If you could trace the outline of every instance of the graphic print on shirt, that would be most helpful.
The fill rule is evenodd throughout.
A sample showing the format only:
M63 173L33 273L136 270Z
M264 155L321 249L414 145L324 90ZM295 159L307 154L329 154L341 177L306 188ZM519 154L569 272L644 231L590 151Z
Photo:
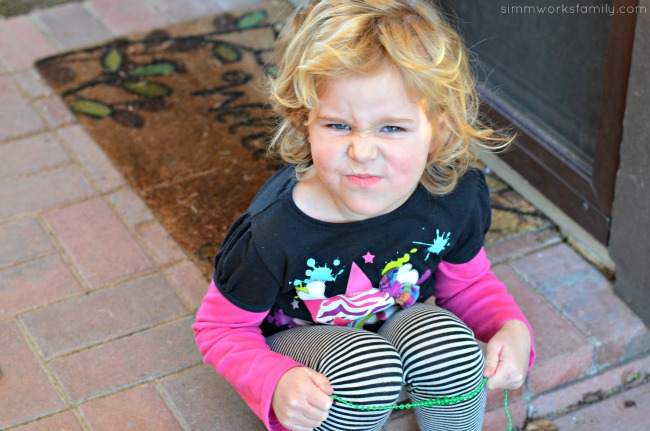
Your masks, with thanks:
M372 283L356 263L352 262L348 284L345 294L337 295L327 298L325 295L326 283L335 281L338 276L342 273L343 269L335 275L327 265L318 266L315 259L309 258L306 264L310 268L304 272L309 278L302 280L296 279L293 283L298 298L303 301L310 313L314 322L342 326L352 325L357 320L362 319L370 315L374 315L392 306L394 302L389 296L372 287ZM334 259L333 266L340 266L340 260Z
M448 232L440 234L439 229L436 229L436 236L433 240L433 243L429 244L429 243L413 241L414 244L426 245L430 247L427 248L427 255L424 260L427 260L432 252L433 253L438 254L445 249L449 244L450 233Z
M310 269L306 269L305 273L309 278L302 280L294 280L293 284L300 298L304 300L324 298L325 286L325 282L335 281L338 276L345 271L342 269L335 275L333 275L333 271L326 264L323 266L318 266L316 260L310 257L307 261L307 265ZM335 267L340 265L340 261L337 257L332 263Z
M309 257L306 262L305 279L296 279L291 283L296 291L296 296L291 304L293 309L297 309L302 301L311 316L313 322L341 326L361 327L368 324L372 324L386 319L401 307L406 308L414 304L419 297L421 284L431 276L432 271L428 268L418 270L410 263L412 254L419 252L421 248L410 248L408 252L403 253L399 258L386 262L381 271L381 279L375 285L355 261L351 262L345 293L327 297L325 295L328 284L336 281L339 276L345 272L345 265L336 272L341 263L337 257L332 262L333 269L326 264L320 266L315 258ZM425 245L426 257L422 260L427 261L431 254L439 254L449 245L450 233L437 230L432 243L415 241L411 244ZM311 323L298 319L292 319L281 310L277 310L274 315L269 317L276 325L297 326ZM359 258L360 265L376 265L374 253L370 249Z

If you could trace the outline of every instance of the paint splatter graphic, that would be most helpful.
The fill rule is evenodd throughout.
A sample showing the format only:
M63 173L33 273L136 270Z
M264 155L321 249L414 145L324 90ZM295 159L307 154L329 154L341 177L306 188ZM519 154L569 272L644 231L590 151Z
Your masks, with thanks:
M436 229L436 236L433 241L433 243L429 243L419 242L413 241L414 244L427 245L427 254L424 261L426 261L432 253L435 254L439 254L443 249L449 245L450 233L448 232L444 232L440 233L439 229Z

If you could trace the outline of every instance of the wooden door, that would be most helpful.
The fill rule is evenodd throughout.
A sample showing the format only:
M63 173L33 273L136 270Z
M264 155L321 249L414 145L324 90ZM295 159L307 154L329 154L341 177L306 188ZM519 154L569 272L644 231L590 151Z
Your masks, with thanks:
M637 1L617 0L586 6L559 1L529 0L525 6L499 2L478 2L467 0L442 0L441 5L450 15L471 51L476 55L476 73L488 120L518 133L515 149L498 155L507 163L568 215L603 244L607 245L616 173L619 162L619 152L637 6Z

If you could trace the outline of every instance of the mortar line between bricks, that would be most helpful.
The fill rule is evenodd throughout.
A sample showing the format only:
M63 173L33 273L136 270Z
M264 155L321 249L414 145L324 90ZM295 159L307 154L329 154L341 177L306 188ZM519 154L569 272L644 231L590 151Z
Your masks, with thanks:
M92 287L74 263L73 259L69 255L61 243L52 226L47 221L44 216L48 212L54 209L48 209L48 211L44 211L37 219L42 228L47 234L55 246L61 258L80 284L83 290L82 294L86 294L92 291Z
M54 134L56 139L61 143L72 160L64 166L77 166L92 185L97 194L69 202L61 203L48 208L39 210L35 212L21 213L1 221L10 221L14 219L37 218L55 245L62 258L81 284L86 293L96 291L155 273L159 272L164 276L176 295L182 302L188 311L192 312L194 307L176 284L166 275L165 270L186 262L196 265L180 246L176 240L170 235L165 226L161 224L169 236L170 240L182 251L186 258L163 264L148 246L136 229L145 222L131 227L110 199L110 194L132 187L127 184L120 185L114 189L104 191L98 186L82 161L78 159L75 152L70 148L66 140L61 137L57 130ZM58 240L51 226L44 220L43 216L49 213L98 198L103 199L109 206L132 235L138 244L152 261L157 268L152 270L137 274L124 280L108 285L93 288L74 263ZM154 216L155 220L151 222L160 221Z
M194 317L197 311L195 306L190 302L190 298L186 298L186 295L182 291L178 285L173 281L167 273L167 270L161 273L163 276L184 305L190 312ZM208 286L210 282L206 280L206 286ZM190 259L189 262L194 265L196 265Z
M69 201L57 203L50 206L46 208L41 208L33 211L29 211L23 212L7 217L0 219L0 224L7 222L11 222L23 219L32 218L38 218L50 212L52 212L69 207L74 205L92 200L102 196L102 194L95 194L86 197Z
M27 178L38 174L51 172L60 169L75 165L74 161L70 160L66 161L63 161L56 164L50 165L44 167L40 167L36 170L15 175L7 177L0 179L0 185L10 182Z
M71 403L64 390L61 382L56 377L50 368L38 346L38 345L31 335L29 331L20 317L20 315L16 316L16 320L19 330L28 344L30 349L38 361L40 366L53 386L57 394L66 406L66 408L58 411L60 412L65 410L68 408L72 407Z
M641 370L642 376L638 379L631 380L629 383L622 383L601 393L605 396L597 401L601 401L623 392L628 389L650 382L650 374ZM585 402L581 401L567 406L547 414L536 417L531 417L531 419L552 419L589 407L595 403ZM568 382L544 392L535 396L543 396L555 392L559 389L565 389L573 386L578 385L598 376L598 374L585 376L575 381ZM623 368L628 364L648 356L646 353L634 357L620 364L614 365L599 371L614 370L618 368ZM582 396L592 393L588 392Z
M115 209L117 208L112 207L122 222L133 236L138 244L158 268L162 271L189 259L185 252L172 237L164 226L157 220L146 221L131 227L121 216L120 212ZM183 257L166 263L161 261L160 260L154 250L147 242L143 236L139 233L138 229L145 226L160 224L167 234L169 238L183 253ZM108 196L104 196L104 199L110 206L112 203Z
M183 429L185 431L192 431L191 427L186 421L184 417L162 385L161 379L159 378L154 381L154 386L172 414L177 420ZM169 375L171 375L180 373L178 371ZM189 370L189 368L183 371Z
M538 247L532 248L522 253L517 253L507 257L495 264L495 266L503 264L509 264L514 261L524 258L530 255L567 242L567 238L561 235L561 232L557 231L554 227L548 227L537 231L527 232L526 231L526 235L544 232L546 230L555 230L560 236L560 241L547 244L542 244ZM503 242L509 241L508 239Z
M115 205L109 196L121 190L132 189L127 183L114 190L109 193L104 193L100 196L117 217L125 228L129 231L148 256L152 259L153 263L160 268L166 265L159 261L153 253L148 253L149 249L144 240L137 230L142 226L152 225L156 223L163 224L156 218L155 214L153 215L154 219L131 225L124 214L120 210L116 204ZM134 193L138 199L142 200L140 196L134 191ZM148 206L143 202L141 203L148 208Z
M86 281L80 271L79 271L66 253L62 251L62 254L68 259L64 259L66 264L72 269L78 272L81 279L87 286L87 291L84 285L84 291L78 295L74 295L57 302L63 302L74 297L80 297L84 295L92 294L116 287L127 283L132 282L158 274L164 276L163 268L154 268L142 271L135 274L132 274L126 278L110 283L103 284L99 286L94 287L89 284L86 284ZM54 302L49 303L54 305Z
M6 75L15 83L20 92L27 100L31 100L38 99L49 96L56 96L56 94L52 88L46 84L44 78L43 81L44 85L49 91L46 93L32 98L32 96L26 88L24 88L20 81L16 77L16 75L27 72L33 70L41 79L42 77L38 71L35 67L35 62L38 60L35 60L33 64L25 69L19 70L9 70Z
M592 354L591 365L587 371L587 375L595 375L599 373L601 367L599 365L599 355L600 347L602 344L597 338L592 335L586 335L585 333L585 337L588 343L592 346ZM561 316L565 317L562 313Z
M70 145L66 139L59 133L59 130L65 128L65 127L60 127L55 129L53 135L60 143L71 158L79 168L84 176L90 183L95 191L101 196L111 193L116 189L123 186L125 184L120 184L119 186L107 190L103 190L99 183L95 179L90 170ZM113 163L100 146L93 139L92 141L111 163L114 167ZM69 127L76 125L81 126L79 122L77 121L68 126Z
M110 194L115 193L114 189L72 202L66 203L43 211L43 215L50 212L95 199L102 199L110 208L134 239L138 245L151 260L154 265L152 269L137 273L117 282L95 287L91 286L66 252L64 247L60 243L52 227L43 218L41 224L45 227L47 227L46 231L57 246L63 256L65 256L65 261L80 281L87 292L95 291L121 284L136 279L157 273L163 273L165 269L173 266L184 260L182 259L165 264L159 261L146 244L144 240L137 231L135 226L130 226L122 216L110 199ZM123 189L130 186L124 184L117 189ZM170 236L171 240L180 248L174 239Z
M137 223L133 225L129 222L126 214L124 214L117 204L114 203L110 198L111 195L125 191L131 190L137 198L145 207L151 211L142 198L133 188L127 181L127 182L104 194L103 195L106 199L108 203L113 210L118 216L124 225L130 228L133 227L134 229L141 225L151 222L155 221L159 221L155 214L151 213L153 220L146 220L146 221Z
M80 408L91 402L108 397L117 393L145 386L152 383L151 381L145 381L134 385L134 386L121 388L113 392L106 393L96 397L88 399L76 404L73 404L62 410L54 412L35 418L27 419L29 420L13 425L8 428L1 428L0 431L12 431L28 424L37 422L65 412L72 412L79 422L83 430L84 431L93 431L92 427L87 421Z
M545 295L543 291L539 290L535 284L530 279L525 272L521 272L508 263L508 267L528 285L547 304L561 316L564 320L580 334L581 334L592 348L592 361L589 372L591 372L596 363L597 357L597 343L601 343L596 338L591 335L584 332L566 313L566 312L559 308Z
M96 395L86 398L81 399L73 405L73 408L78 409L88 404L96 401L101 400L119 393L128 391L140 388L145 386L150 385L157 379L168 376L166 374L164 375L151 377L149 380L139 380L129 384L110 389L109 391ZM80 412L81 416L84 414Z
M86 424L85 419L81 413L77 409L84 404L98 399L107 397L111 395L119 392L136 388L197 366L202 363L194 364L148 377L135 382L129 385L125 385L96 396L83 399L78 402L74 402L67 396L62 384L51 369L50 364L55 361L85 350L132 336L139 333L169 324L175 323L192 316L190 315L184 315L179 317L154 325L134 331L126 335L102 342L92 346L88 346L51 359L45 359L36 342L32 337L20 316L15 316L12 320L16 321L20 331L45 374L65 406L49 414L18 424L15 428L26 424L32 422L70 410L73 410L81 423L85 431L92 431L90 425Z
M0 271L10 270L23 265L28 265L48 257L54 256L59 254L59 250L53 250L55 251L46 252L33 256L32 256L27 259L23 260L7 265L0 265ZM16 220L10 220L9 223L21 220L30 220L34 218L28 216L27 218ZM6 224L4 219L0 221L0 226Z
M49 413L39 417L35 418L31 418L23 422L18 423L7 428L0 428L0 431L13 431L30 424L42 421L55 416L63 413L70 412L76 417L79 422L81 426L83 431L93 431L89 425L87 424L85 419L78 410L78 408L73 406L74 407L68 407L62 410Z
M33 99L28 92L20 84L15 78L14 74L26 71L35 66L29 66L29 67L19 70L14 71L8 75L11 81L18 91L23 100L25 100L28 105L38 116L42 121L45 127L37 131L34 131L17 136L11 136L12 141L17 138L24 139L41 133L44 131L54 132L60 128L66 126L77 123L79 122L75 119L72 121L59 125L51 125L44 113L36 103L37 100L43 99L48 96L33 97ZM52 97L55 97L59 99L63 105L67 107L59 95L52 94ZM46 86L51 89L50 85Z
M598 370L597 374L587 374L573 380L564 382L559 385L536 394L533 398L533 401L539 397L551 394L558 391L579 385L597 377L604 372L610 371L614 371L618 369L623 369L634 362L648 357L648 352L642 353L627 359L623 362L609 365ZM650 375L644 371L642 372L647 375L650 379Z
M153 214L154 219L133 225L126 220L126 216L122 214L115 204L111 201L109 192L103 195L105 200L114 211L145 252L158 267L161 274L189 312L194 313L194 306L175 282L167 275L167 270L184 263L189 263L195 266L197 265L192 259L173 237L161 221ZM165 263L160 262L154 251L150 248L138 231L141 227L155 224L157 223L163 227L169 238L181 251L185 257L174 261ZM116 191L131 188L129 185L125 185L110 193L115 193ZM141 199L140 195L134 192L137 198Z
M23 310L15 314L15 315L0 319L0 322L2 322L27 314L39 311L52 306L61 304L90 295L108 290L130 282L136 281L140 278L143 278L158 274L162 277L165 275L161 272L154 272L150 273L147 273L137 277L107 285L101 287L96 289L84 290L78 293L70 295L60 299L52 300L46 303L40 304L34 307ZM190 308L189 312L191 312Z
M50 301L28 309L22 310L12 316L6 316L6 319L0 319L2 321L21 318L21 316L48 308L55 305L61 304L84 297L88 295L106 291L124 284L157 275L161 276L167 282L169 286L184 306L187 313L180 316L175 316L177 320L181 320L194 314L192 307L185 302L173 283L167 278L164 272L160 269L156 270L147 271L133 275L127 279L93 288L87 283L56 238L47 222L39 219L45 232L47 233L55 244L57 250L47 256L51 256L56 255L60 256L68 268L78 280L83 289L81 292L62 298ZM138 331L134 331L128 334L119 336L115 339L105 340L99 343L79 349L77 349L73 352L67 352L63 355L46 359L43 355L43 358L49 363L56 359L67 356L80 351L137 333ZM173 318L168 321L158 324L150 325L150 329L157 326L175 321ZM25 261L12 266L24 264L30 261ZM146 330L142 327L139 331ZM36 258L31 261L38 260ZM39 256L42 258L46 256Z
M107 30L111 34L113 39L120 36L112 31L110 27L106 21L105 22L99 13L88 3L84 1L81 2L83 8L86 12ZM98 43L102 44L110 41L111 39L106 40Z
M143 326L137 329L133 329L127 333L121 334L102 340L102 341L76 348L73 350L64 352L48 358L43 356L44 361L48 364L68 358L76 354L92 349L108 344L112 343L137 335L137 334L153 330L168 325L176 323L188 318L193 317L193 314L189 313L187 314L183 314L179 316L174 316L166 320Z
M26 212L2 219L3 220L12 220L15 218L30 217L37 217L52 212L67 208L72 206L90 201L95 199L107 197L117 189L106 190L108 191L94 190L95 194L65 202L58 203L51 206L33 211ZM80 166L75 163L78 167Z
M47 39L56 50L57 52L61 52L65 51L65 48L59 44L56 40L49 35L42 23L39 19L35 17L34 12L29 12L31 13L26 14L26 17L39 33L46 39ZM14 71L21 71L26 69L20 69Z
M51 132L50 130L42 129L38 131L34 131L27 133L19 135L13 136L0 140L0 146L2 145L14 143L18 141L19 141L40 135Z
M117 207L110 199L110 193L106 193L102 196L104 199L133 236L147 255L159 269L161 274L189 312L194 313L194 306L175 282L168 277L167 270L186 262L196 266L196 264L183 248L179 245L175 238L171 235L163 223L153 214L154 219L133 225L127 222L126 218ZM145 226L153 225L157 223L162 227L170 239L183 254L184 258L165 263L160 261L154 250L149 246L145 240L140 234L139 229ZM127 184L111 192L114 193L119 190L128 189L132 188ZM137 198L142 200L141 196L134 192ZM145 206L147 204L142 202Z
M188 297L187 299L178 285L172 280L170 278L166 271L162 271L161 273L167 283L186 309L187 309L192 316L196 316L196 311L194 305L193 306ZM168 267L173 269L173 266ZM181 265L180 263L177 265Z
M191 364L193 365L184 366L170 371L148 376L136 381L131 382L127 384L113 388L101 393L85 398L80 399L78 402L72 403L71 408L79 408L85 405L114 395L118 393L132 390L149 385L153 385L155 386L156 382L175 374L187 371L201 364Z
M38 130L9 137L9 138L0 141L0 145L34 137L42 134L49 133L55 133L60 127L51 127L46 121L46 127ZM77 123L69 123L64 127L68 127L71 125ZM39 117L42 114L38 113Z
M43 22L36 16L35 12L31 12L27 15L29 20L34 26L52 45L55 49L56 52L52 55L56 55L66 51L66 48L59 43L56 39L51 36Z
M90 424L80 410L78 406L74 406L71 410L81 425L84 431L93 431L91 426Z
M50 124L45 115L35 102L46 99L49 97L57 99L68 109L67 106L61 97L57 94L54 91L45 81L41 74L39 73L34 64L24 69L10 72L8 75L10 79L18 90L23 99L27 101L30 105L44 121L44 123L49 131L54 131L60 128L68 126L79 122L74 118L73 120L57 125ZM43 78L44 86L49 90L47 93L34 96L32 96L16 77L19 73L24 73L32 69L42 80ZM33 132L29 134L35 134Z
M173 25L173 24L177 23L177 20L173 17L163 11L162 8L158 7L157 5L153 4L148 0L143 0L146 5L153 11L162 19L169 25Z

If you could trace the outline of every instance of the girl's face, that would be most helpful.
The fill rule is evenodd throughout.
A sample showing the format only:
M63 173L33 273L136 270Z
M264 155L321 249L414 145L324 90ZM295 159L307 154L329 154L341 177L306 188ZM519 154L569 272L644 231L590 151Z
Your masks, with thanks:
M407 200L417 187L433 145L433 128L423 109L423 103L410 97L398 71L387 64L373 75L353 75L329 81L327 86L320 94L320 106L310 112L308 131L315 174L305 181L315 187L307 188L318 194L322 204L322 218L337 222L356 221L388 213L397 208Z

